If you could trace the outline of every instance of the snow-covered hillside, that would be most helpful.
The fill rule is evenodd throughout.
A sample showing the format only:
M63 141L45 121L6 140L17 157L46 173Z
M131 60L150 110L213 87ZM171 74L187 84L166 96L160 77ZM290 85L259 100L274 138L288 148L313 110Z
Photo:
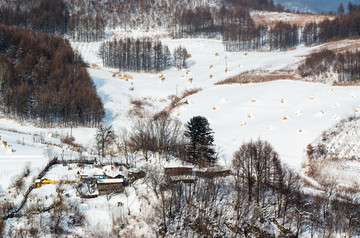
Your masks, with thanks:
M179 117L184 124L193 116L200 115L207 117L215 133L215 142L219 147L225 158L220 163L229 164L233 153L242 143L251 139L263 138L269 141L279 153L284 162L299 169L303 160L306 145L313 141L324 130L330 127L339 120L355 113L355 109L360 105L360 87L334 87L329 84L311 83L307 82L283 80L257 84L237 85L214 85L214 83L236 74L255 69L277 70L284 68L294 68L304 54L314 49L301 46L295 50L286 52L243 52L231 53L225 52L220 41L214 40L193 39L179 40L164 39L161 41L172 49L180 45L186 47L190 54L188 73L184 70L179 71L174 69L161 72L165 78L165 82L160 81L159 74L128 73L134 79L127 81L121 80L112 76L116 69L109 69L101 68L101 61L92 55L98 44L82 44L76 46L88 63L100 66L101 69L89 69L105 104L107 112L107 123L111 123L116 127L128 126L132 119L127 116L131 99L140 99L148 102L152 105L147 109L155 113L161 110L169 103L168 96L178 94L186 89L197 88L203 88L200 92L187 98L189 103L175 109L172 117ZM226 63L228 70L225 74ZM188 81L192 77L192 84Z
M156 114L170 104L169 95L179 95L186 89L203 88L200 92L185 99L188 103L174 110L172 116L178 118L185 124L192 116L201 115L208 118L215 133L215 142L223 155L219 163L229 165L233 152L245 141L258 138L267 139L279 153L283 161L292 166L299 169L304 159L304 153L307 144L315 140L323 130L329 128L338 121L355 113L356 108L360 106L360 87L333 87L328 84L283 80L257 84L237 85L213 85L219 81L245 71L260 69L272 71L287 68L294 68L306 53L316 49L301 46L294 50L286 52L239 52L233 53L225 52L220 40L190 39L174 40L166 38L161 41L169 47L171 51L179 45L186 47L191 56L188 62L188 70L171 69L160 73L139 73L125 72L133 78L127 81L121 79L116 69L103 68L101 59L97 57L97 50L101 43L73 43L74 48L80 52L85 60L90 65L89 72L94 80L106 110L105 123L114 125L115 130L132 125L133 116L128 112L132 110L131 99L146 102L146 110ZM61 135L70 134L71 128L42 129L1 118L0 128L17 130L29 135L2 131L3 138L16 150L10 154L4 148L0 150L1 176L2 187L7 187L12 177L22 171L25 164L30 161L34 170L38 170L49 160L43 152L47 145L37 145L33 143L34 134L41 134L48 140L58 142L60 140L46 137L49 133ZM72 132L77 142L91 148L96 128L73 128ZM159 74L163 74L165 81L160 81ZM23 139L26 145L20 145ZM228 72L224 73L227 66Z
M0 118L0 137L1 142L0 151L0 191L7 188L13 180L15 176L22 173L26 165L30 166L32 176L33 175L37 175L39 172L48 162L54 156L62 155L67 158L74 158L78 156L77 153L68 150L60 141L60 137L70 134L70 129L64 128L55 128L45 129L37 128L31 125L20 125L19 123L7 118ZM76 131L82 131L80 129Z
M226 168L230 168L233 154L243 143L250 140L265 139L272 145L283 163L299 172L309 173L308 182L315 178L311 188L303 189L312 193L321 193L323 188L320 182L324 173L319 173L314 177L315 170L308 171L308 143L316 144L320 139L323 131L337 125L342 119L360 115L360 86L333 86L331 78L325 83L285 79L257 83L216 85L217 82L244 72L248 74L259 72L293 72L308 53L322 47L306 47L301 45L286 52L225 52L223 44L220 40L198 39L178 39L162 38L162 43L169 46L171 51L180 46L185 47L191 56L188 60L188 68L183 70L171 69L156 73L144 73L120 72L116 69L105 68L97 54L100 43L72 43L73 48L79 51L89 66L88 71L93 79L106 111L104 123L113 126L115 132L119 132L121 128L129 128L136 118L135 105L139 102L147 113L156 113L168 108L174 95L181 96L186 90L201 89L196 93L182 99L182 103L171 111L171 117L179 119L184 125L193 116L205 116L214 132L215 141L220 153L219 164ZM6 219L5 234L15 234L24 227L34 229L36 234L50 234L54 232L50 226L56 217L61 218L58 223L71 237L84 236L107 236L123 234L129 236L156 237L161 226L159 205L162 198L155 191L162 186L156 183L164 178L163 168L165 160L151 158L147 161L139 154L133 154L136 168L129 168L121 154L114 153L112 157L103 159L106 165L71 163L59 163L51 167L42 177L54 184L44 184L32 190L18 217ZM61 138L72 133L76 143L82 144L88 153L82 155L91 158L89 154L94 148L94 138L97 128L38 128L29 123L21 123L2 117L0 121L0 130L1 140L7 142L7 146L0 147L0 191L4 190L4 198L13 200L15 208L19 207L26 191L34 182L39 173L53 156L68 159L80 158L80 154L71 150L61 142ZM139 177L125 185L123 192L100 195L94 181L88 182L79 178L84 173L92 174L117 173L127 176L131 173L143 173L147 173L146 177ZM359 162L348 160L338 168L339 163L326 161L312 164L320 170L326 165L326 172L342 178L337 184L343 188L357 187L360 183L356 175L360 170ZM339 135L329 142L330 148L335 150L340 148L336 145L337 139L346 150L340 150L339 155L349 154L347 142L358 138L356 122L350 122ZM227 221L232 215L234 197L223 197L226 204L224 216L218 216ZM16 185L6 189L14 180L14 176L26 180L19 190ZM233 176L224 178L225 184L219 191L232 190L225 186L233 186ZM272 214L267 222L270 227L265 227L274 233L281 229L271 221ZM41 213L31 215L36 222L26 219L24 214L34 211L34 207ZM30 161L30 176L19 176ZM41 223L44 219L47 225L44 230L36 230L37 222ZM288 172L287 183L299 178ZM345 130L357 137L344 137ZM184 219L180 217L176 224L180 227ZM358 151L358 145L354 144L350 149L354 150ZM216 202L209 206L210 210L218 206ZM300 237L308 237L310 231L306 231ZM56 213L59 206L65 213ZM347 47L347 44L337 43L341 47ZM178 166L180 161L170 161ZM174 224L172 232L178 228ZM255 210L247 214L256 214ZM216 181L220 187L222 182Z

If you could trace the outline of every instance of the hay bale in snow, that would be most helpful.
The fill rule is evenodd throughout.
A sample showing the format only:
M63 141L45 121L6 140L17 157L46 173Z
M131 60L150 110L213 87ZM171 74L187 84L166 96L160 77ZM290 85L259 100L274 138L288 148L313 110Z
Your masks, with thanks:
M287 121L291 119L287 116L284 116L282 120L285 121Z
M247 126L247 123L245 122L241 122L243 123L240 123L241 128L242 127Z
M319 112L315 114L316 117L320 117L324 115L324 111L322 110L319 111Z
M295 114L297 116L299 116L303 114L303 113L300 109L296 111Z

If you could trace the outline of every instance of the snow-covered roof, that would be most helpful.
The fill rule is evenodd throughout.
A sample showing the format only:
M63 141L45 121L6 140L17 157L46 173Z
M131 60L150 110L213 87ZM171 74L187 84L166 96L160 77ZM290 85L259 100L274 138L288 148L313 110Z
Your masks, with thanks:
M119 179L102 179L97 181L97 183L123 183L123 179L121 178Z
M113 169L114 170L106 171L105 172L106 176L113 177L120 176L118 175L124 176L121 171L120 171Z
M79 171L80 173L80 175L86 175L90 177L99 175L103 175L103 173L102 169L96 168L91 168L93 169L88 169Z
M187 163L183 163L180 161L170 161L164 164L164 168L173 168L182 167L193 168L194 166L193 164Z

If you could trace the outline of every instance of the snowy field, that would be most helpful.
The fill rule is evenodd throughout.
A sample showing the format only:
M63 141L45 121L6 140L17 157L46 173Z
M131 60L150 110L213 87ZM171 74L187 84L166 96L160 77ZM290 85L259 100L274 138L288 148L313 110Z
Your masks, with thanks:
M356 109L360 106L360 87L334 87L329 84L324 84L285 80L254 84L213 85L214 83L242 72L257 69L262 69L271 71L286 68L294 68L306 53L316 49L300 46L296 50L285 52L240 52L234 53L224 52L224 48L220 41L215 40L193 39L179 40L163 39L163 43L168 45L171 50L180 45L186 47L191 56L188 70L169 70L162 72L166 80L162 83L157 74L127 73L132 76L134 80L125 81L112 77L116 69L105 69L101 67L101 60L93 55L94 49L100 44L83 44L77 48L89 63L99 65L101 69L90 69L89 71L97 86L107 111L107 122L119 127L129 125L131 119L125 116L129 105L129 98L148 100L154 105L150 108L155 112L159 111L169 103L168 96L178 94L186 89L197 88L203 88L200 92L187 98L189 103L174 110L173 117L178 117L184 124L193 116L199 115L207 117L215 134L215 142L224 156L219 163L229 165L233 153L243 142L259 138L268 140L276 149L284 162L298 170L304 161L304 154L307 144L312 142L326 129L332 126L341 119L355 114ZM225 74L226 63L228 70ZM192 77L192 84L188 81ZM128 89L134 87L133 92Z
M42 129L31 126L24 123L20 124L12 120L4 118L0 118L0 170L0 191L8 187L11 183L15 176L20 174L23 172L26 165L30 166L32 176L37 176L39 172L48 162L54 156L58 156L67 159L75 158L79 155L71 150L67 150L66 146L62 145L59 138L63 135L65 136L70 133L70 128L56 128ZM81 137L86 137L85 135L91 131L96 131L93 129L86 129L85 134L82 128L76 130L76 134L83 133ZM48 147L49 143L57 145ZM7 148L3 143L5 140Z
M140 100L148 102L146 109L154 113L160 111L170 104L169 95L180 95L185 89L202 88L200 92L187 98L189 103L174 110L172 116L177 117L185 124L191 117L199 115L207 117L215 134L215 142L222 154L219 164L229 165L234 151L244 142L259 138L268 140L279 154L284 162L298 169L304 161L304 153L306 146L317 138L324 130L329 128L341 119L355 114L355 110L360 106L360 87L333 87L329 84L313 83L285 80L254 84L213 85L217 82L245 71L259 69L271 71L286 68L294 68L306 53L316 49L302 46L287 52L241 52L233 53L225 52L222 44L219 40L189 39L174 40L165 38L161 41L169 47L171 51L180 45L186 47L191 56L188 62L188 70L172 69L152 74L125 72L133 78L127 81L119 79L116 69L103 68L97 53L100 43L73 43L73 47L79 51L86 62L90 64L89 72L95 83L106 108L105 124L113 124L115 131L123 127L130 127L133 118L127 114L132 106L129 100ZM34 174L48 162L45 144L34 143L34 134L42 134L47 142L60 143L59 138L48 137L49 133L61 135L70 134L70 128L62 128L40 129L25 123L19 123L0 117L0 133L14 149L14 153L5 148L0 148L0 183L3 188L10 184L11 178L22 171L26 163L30 162ZM94 141L95 128L73 128L72 132L76 139L75 143L80 143L90 148ZM21 133L8 132L7 129L15 129ZM165 81L160 81L159 74L163 74ZM53 154L62 152L59 147ZM228 72L224 73L227 66Z

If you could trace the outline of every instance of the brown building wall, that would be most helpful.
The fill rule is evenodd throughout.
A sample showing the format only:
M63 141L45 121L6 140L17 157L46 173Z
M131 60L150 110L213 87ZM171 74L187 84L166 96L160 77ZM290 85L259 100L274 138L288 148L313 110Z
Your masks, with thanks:
M164 171L166 175L192 175L192 170L194 170L190 167L174 167L170 168L164 168Z
M105 195L113 193L111 192L118 193L122 193L124 190L123 184L121 183L99 183L97 184L98 188L99 195Z

